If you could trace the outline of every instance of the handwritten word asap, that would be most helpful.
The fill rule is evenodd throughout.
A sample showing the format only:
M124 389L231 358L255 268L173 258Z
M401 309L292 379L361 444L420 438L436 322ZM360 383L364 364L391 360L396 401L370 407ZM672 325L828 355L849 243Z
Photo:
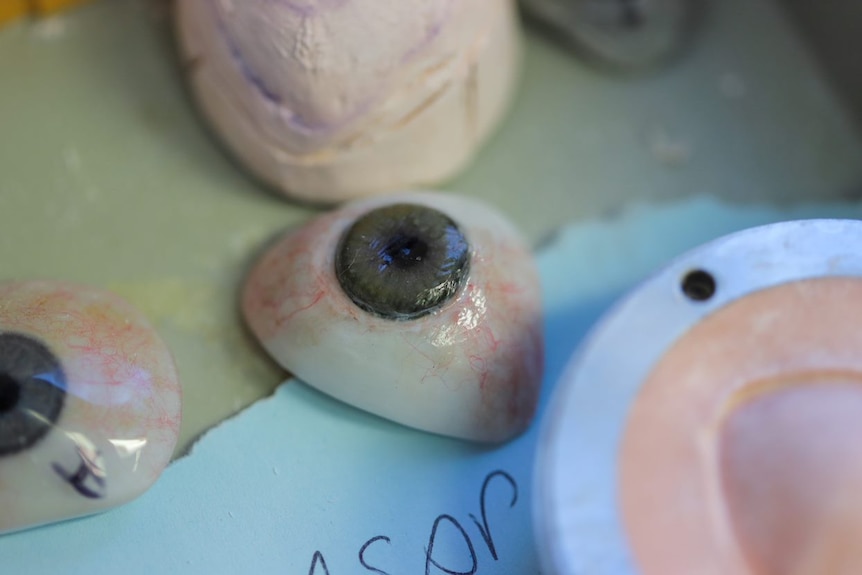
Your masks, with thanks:
M479 562L473 539L460 521L450 514L442 513L436 517L431 526L427 547L424 547L425 575L440 573L451 575L477 575L479 568ZM509 508L514 507L518 500L518 485L510 474L502 470L496 470L489 473L483 481L479 496L480 518L471 513L467 514L477 529L493 560L498 561L499 557L487 516L487 488L492 481L502 481L510 485L512 495L508 503ZM450 565L445 565L435 552L438 536L445 527L453 530L463 542L463 558L468 567L464 570L457 570ZM365 557L370 548L384 544L391 545L392 539L385 535L378 535L369 539L360 547L357 557L359 563L366 571L380 575L392 575L380 565L372 565ZM323 553L318 550L313 554L308 575L331 575Z

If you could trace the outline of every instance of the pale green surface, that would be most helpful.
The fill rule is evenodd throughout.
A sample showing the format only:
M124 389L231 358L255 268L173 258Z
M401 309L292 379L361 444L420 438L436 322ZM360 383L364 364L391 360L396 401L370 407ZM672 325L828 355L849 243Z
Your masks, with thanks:
M271 391L283 376L245 336L236 309L236 296L244 268L265 239L313 214L261 190L224 156L199 121L182 83L161 1L104 0L39 25L20 23L0 31L0 210L2 278L48 277L80 281L114 289L145 310L176 354L185 392L183 446L212 424ZM659 77L622 78L606 76L577 62L569 54L529 34L523 86L512 115L469 172L446 188L490 200L514 218L535 243L563 223L610 213L627 202L712 193L732 201L842 198L857 193L862 182L862 142L773 2L726 0L716 4L690 55Z

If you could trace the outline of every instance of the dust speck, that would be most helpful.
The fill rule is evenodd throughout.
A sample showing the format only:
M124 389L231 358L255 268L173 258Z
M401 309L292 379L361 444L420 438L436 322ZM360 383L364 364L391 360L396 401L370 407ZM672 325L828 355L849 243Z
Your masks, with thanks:
M67 24L65 19L61 16L54 16L48 18L39 20L33 25L32 30L35 37L40 40L47 41L54 41L62 38L67 33Z
M722 95L728 99L740 99L746 96L747 90L747 86L744 80L738 75L731 73L725 73L719 80L719 88Z
M648 143L650 151L655 159L663 165L670 167L680 167L686 164L690 158L692 153L691 147L687 141L669 134L665 128L660 127L651 131L648 137Z
M80 155L75 147L71 146L63 149L63 160L66 167L70 172L79 172L81 168L82 164Z

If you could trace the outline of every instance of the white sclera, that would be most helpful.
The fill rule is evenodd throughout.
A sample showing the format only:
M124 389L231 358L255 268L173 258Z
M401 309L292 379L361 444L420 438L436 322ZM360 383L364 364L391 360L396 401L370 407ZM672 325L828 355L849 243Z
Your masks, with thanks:
M539 280L532 256L519 234L502 216L476 201L444 194L411 193L354 202L320 217L300 229L288 233L262 256L246 281L242 301L245 320L272 356L284 367L318 389L355 406L415 428L465 439L494 442L506 440L525 430L533 417L541 384L543 353ZM431 207L449 216L466 236L471 248L470 272L462 288L437 311L415 319L399 321L377 317L357 307L343 292L335 274L335 251L342 234L362 215L380 206L404 202Z
M319 2L273 2L269 0L179 0L177 8L177 30L191 88L207 120L239 160L259 178L289 196L318 203L329 203L442 181L464 168L501 118L514 93L520 61L520 34L514 0L334 0Z
M181 390L171 353L141 313L118 297L103 290L57 282L33 281L0 284L0 334L21 334L46 346L58 361L65 376L65 396L59 416L42 438L20 451L0 455L0 534L99 512L128 502L147 490L169 463L178 437L181 414ZM12 414L17 407L6 408L5 414ZM78 483L72 478L79 473Z

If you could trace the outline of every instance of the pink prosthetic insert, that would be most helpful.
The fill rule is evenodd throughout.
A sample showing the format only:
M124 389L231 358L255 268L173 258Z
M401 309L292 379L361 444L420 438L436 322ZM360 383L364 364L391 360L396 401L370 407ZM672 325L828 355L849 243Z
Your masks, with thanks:
M0 284L0 533L91 514L125 503L149 489L169 462L178 437L181 414L181 390L171 354L141 313L116 296L101 290L63 283L36 281Z
M642 574L695 573L706 575L774 575L853 574L862 572L862 553L858 544L862 531L862 497L858 488L862 477L862 342L862 308L854 303L862 300L862 279L833 277L797 281L750 294L710 314L675 343L645 381L630 414L620 453L621 512L634 556Z
M518 233L504 218L476 200L429 193L409 193L355 202L317 218L300 229L288 233L262 256L248 277L241 300L246 321L268 352L284 367L317 389L362 409L417 429L478 441L501 442L521 433L530 423L537 404L543 369L543 346L539 281L531 254ZM389 319L362 309L346 294L336 274L336 256L342 236L360 218L377 209L399 204L426 206L450 217L466 238L469 248L469 269L458 290L437 309L413 319Z

